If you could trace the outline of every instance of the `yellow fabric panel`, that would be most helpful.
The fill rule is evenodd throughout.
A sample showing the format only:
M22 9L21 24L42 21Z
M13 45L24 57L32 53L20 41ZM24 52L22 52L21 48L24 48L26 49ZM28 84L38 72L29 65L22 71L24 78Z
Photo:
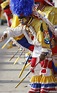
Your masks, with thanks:
M57 83L57 74L55 78L55 83Z
M42 45L43 39L43 32L42 32L39 30L37 34L37 38Z
M52 11L53 7L50 6L46 6L42 12L44 12L48 18L49 13Z
M49 14L48 18L50 21L51 22L55 25L57 25L57 8L53 8L51 12Z
M30 82L34 83L39 82L40 84L41 76L41 75L37 76L32 76L32 79L31 77Z
M44 21L43 20L42 26L43 24L43 29L46 31L48 31L48 27Z
M24 36L24 34L21 35L17 37L14 37L15 40L19 40L23 38Z
M48 76L40 75L38 76L32 76L30 80L31 83L37 83L35 82L42 83L55 83L53 82L57 83L57 78L52 75Z
M55 82L55 80L54 76L50 75L52 76L43 76L42 74L41 83L51 83Z
M20 21L17 15L13 15L12 23L11 27L13 28L17 27L20 23Z
M39 20L36 18L34 18L33 22L31 23L33 24L31 24L35 31L37 36L37 39L40 41L38 42L42 42L42 37L43 35L41 31L40 32L41 21L43 20Z
M42 12L45 12L47 17L50 21L52 23L55 25L57 25L57 8L56 7L46 6Z
M20 21L17 15L13 15L12 23L11 27L13 28L17 27L20 23ZM21 35L17 37L14 37L15 40L19 40L23 38L24 36L24 34Z
M41 19L35 18L34 18L33 23L32 21L31 25L34 29L35 30L38 41L41 43L42 47L49 48L50 48L50 45L45 43L44 41L44 37L43 33L40 28L41 28L41 24L43 23L43 29L46 30L47 30L47 29L46 25L47 26Z
M50 48L50 45L45 43L44 40L44 33L42 32L41 31L40 27L42 22L42 25L43 23L43 28L44 32L46 29L48 32L48 28L45 22L43 20L43 22L40 20L42 19L35 18L33 22L32 21L32 26L34 29L36 33L38 41L41 43L42 47ZM57 10L56 12L57 8L52 7L50 6L46 6L42 12L44 12L49 20L54 24L57 24L56 16L57 18L56 14L57 16ZM50 16L51 13L52 15L52 12L55 12L54 16ZM54 19L55 19L55 20L54 21Z
M34 27L36 31L34 32L37 32L37 27L39 30L40 26L40 23L38 19L39 18L34 18L31 24L33 27L33 29ZM36 27L35 28L35 26L36 26Z

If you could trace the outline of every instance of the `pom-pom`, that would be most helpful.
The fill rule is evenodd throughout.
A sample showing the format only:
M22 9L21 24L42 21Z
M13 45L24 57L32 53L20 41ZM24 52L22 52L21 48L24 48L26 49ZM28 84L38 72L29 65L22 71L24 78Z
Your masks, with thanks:
M26 16L24 17L31 15L32 13L32 8L34 4L34 0L10 0L10 7L13 13L14 14L18 15L19 17L22 16Z

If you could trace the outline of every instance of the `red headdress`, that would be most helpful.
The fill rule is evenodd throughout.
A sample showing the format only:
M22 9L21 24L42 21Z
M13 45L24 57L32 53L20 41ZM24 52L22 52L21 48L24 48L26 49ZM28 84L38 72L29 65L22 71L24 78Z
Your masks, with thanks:
M40 2L44 4L46 3L47 4L53 6L52 1L50 0L35 0L35 3Z

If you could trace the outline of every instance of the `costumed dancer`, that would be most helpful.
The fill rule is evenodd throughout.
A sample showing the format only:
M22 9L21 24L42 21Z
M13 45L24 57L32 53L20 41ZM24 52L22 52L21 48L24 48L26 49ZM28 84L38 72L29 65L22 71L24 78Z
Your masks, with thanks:
M8 0L4 1L2 4L1 2L1 7L4 12L4 15L7 21L7 25L10 26L11 26L12 17L12 13L10 9L9 2Z
M34 47L34 45L31 45L26 38L24 34L21 30L22 30L22 24L23 26L22 22L21 25L19 20L21 20L17 17L19 16L16 16L18 12L18 10L16 9L18 8L14 2L13 0L12 0L10 1L11 7L10 5L11 9L13 9L14 10L12 11L14 15L13 18L14 20L12 22L14 21L14 25L13 26L13 22L11 28L8 29L11 31L6 31L4 34L6 33L7 34L10 36L13 36L15 40L18 40L16 41L24 47L30 50L31 51L33 51ZM6 36L5 38L2 36L3 40L4 39L7 37L7 35L3 35ZM15 5L17 7L14 9L12 8L14 8ZM32 3L31 3L32 6L34 4ZM14 33L16 35L11 34ZM18 1L19 0L16 1L17 3ZM13 3L11 2L13 1ZM30 4L30 2L28 3ZM11 5L13 4L13 6ZM27 21L26 19L25 21ZM16 10L17 10L17 11L16 12ZM30 11L29 12L30 14ZM16 20L15 21L15 19L16 19ZM15 22L16 22L16 23L15 24ZM14 28L13 29L13 27L14 27Z
M16 10L14 11L14 14L17 14L19 16L19 18L21 18L22 24L21 27L22 27L22 25L25 26L26 25L27 27L26 27L26 32L28 27L29 28L31 23L33 21L33 16L29 15L32 14L32 12L31 13L29 13L32 8L32 6L31 6L31 9L29 8L27 6L29 6L30 7L29 5L30 5L29 2L31 3L30 1L26 0L26 2L24 1L21 2L21 1L19 1L21 5L21 7L17 7L16 5L15 9L18 8L18 10L19 12L16 11ZM42 48L39 42L38 42L39 43L39 46L36 46L34 47L34 52L35 52L35 48L38 54L37 56L33 56L32 60L37 60L38 57L38 58L42 51ZM17 26L16 33L17 33L17 30L19 30L19 32L21 31L19 29ZM21 11L22 10L22 6L24 10L23 11ZM22 38L24 43L24 38ZM25 14L25 10L27 10ZM19 3L18 3L18 6L19 6ZM24 5L27 5L26 7ZM20 40L17 41L20 42ZM25 43L23 44L23 47ZM39 76L38 78L42 76ZM40 49L41 51L39 52ZM22 29L22 31L24 30ZM39 81L41 80L39 79ZM35 90L34 92L36 92ZM16 3L17 1L15 2ZM33 30L33 29L30 29ZM22 44L22 41L21 41ZM27 46L28 46L28 43ZM35 61L32 61L35 62ZM34 77L37 78L37 77ZM28 5L27 4L28 3ZM20 13L20 12L22 12ZM22 14L22 13L24 13ZM20 35L20 33L19 34ZM26 45L25 46L26 47ZM30 49L28 48L28 49ZM33 1L32 1L33 2ZM13 3L14 3L14 2ZM24 3L25 3L25 4ZM24 4L24 5L23 4ZM14 5L15 6L15 5ZM25 8L25 9L24 8ZM27 9L26 9L27 8ZM18 13L18 14L17 13ZM28 13L28 14L27 13ZM20 25L19 25L20 26ZM29 29L28 29L29 30ZM33 32L33 31L32 31ZM24 33L25 34L25 33ZM12 35L12 34L11 34ZM29 40L28 41L29 41ZM35 42L34 42L35 43ZM32 48L33 49L33 48ZM39 61L39 60L38 60ZM34 63L35 64L35 63Z
M28 21L28 24L29 26L32 19L30 17L29 19L29 23L28 20L24 18L23 23L21 20L20 22L19 14L18 13L22 10L21 8L19 12L19 8L18 10L19 6L20 3L18 3L22 1L16 0L16 3L14 3L14 0L10 0L10 7L12 11L13 15L13 21L12 21L14 24L13 23L11 27L13 31L17 26L17 29L21 22L22 25L25 25ZM17 37L14 37L15 40L18 40L16 41L24 47L30 50L31 51L33 51L34 47L34 45L30 44L26 38L27 37L23 34L25 33L23 33ZM32 5L31 6L30 9L32 9L31 8L33 4L33 2L31 1L27 2ZM28 11L26 11L27 14L28 12L29 11L29 15L31 12L31 10L28 10ZM28 28L27 30L26 28L27 32L29 32ZM17 2L18 4L16 4ZM17 5L17 6L16 7L16 5ZM22 18L21 19L22 21ZM13 30L13 28L14 28L14 29ZM33 38L33 37L32 36L32 38Z
M44 93L49 93L47 92L51 91L55 90L56 91L55 87L57 86L57 82L55 80L55 76L54 78L52 69L54 69L53 64L52 66L53 62L52 58L49 58L50 55L53 56L50 54L48 52L48 56L46 56L46 58L42 61L41 62L42 71L41 69L41 74L40 78L41 76L40 81L38 77L40 76L36 75L36 79L34 75L34 77L32 77L31 82L32 82L31 87L31 91L30 89L29 93L39 93L37 92ZM39 42L40 40L42 47L48 48L48 44L50 49L50 45L49 41L50 43L49 39L50 41L49 33L47 25L43 22L42 21L43 20L38 20L41 22L37 22L39 23L39 29L37 33L36 31L38 40ZM39 5L43 4L42 5L44 6L41 6L40 5L41 11L48 13L47 14L47 18L49 18L49 16L53 9L54 11L55 8L48 5L52 5L52 3L50 3L50 2L46 0L48 2L45 2L45 0L40 0L42 1L38 0L36 1L39 2ZM31 60L32 66L34 68L36 61L36 57L35 60ZM37 29L35 24L34 26L33 24L33 28L35 25L36 30ZM46 3L46 6L43 5L45 3ZM55 16L54 14L53 18ZM49 73L50 70L51 73ZM39 7L37 8L39 9ZM44 61L45 59L45 63Z
M33 54L37 54L38 53L38 55L34 55L31 61L31 66L34 67L36 63L37 58L38 60L39 61L38 57L40 56L41 52L44 52L42 51L42 47L45 49L45 48L49 48L50 49L50 44L49 44L49 35L48 35L48 28L45 22L42 22L42 20L40 20L36 16L33 16L33 21L31 22L30 26L32 26L36 32L37 35L37 38L39 42L38 43L39 45L38 45L38 49L37 46L34 47L34 51ZM41 90L41 78L42 78L42 75L39 75L37 74L37 76L36 75L34 77L32 77L32 79L31 79L31 83L33 83L31 84L31 90L29 91L29 93L36 93L39 92L41 90L42 93L45 91L46 92L45 90L46 90L45 88L44 90ZM49 12L47 12L47 10L48 8L53 8L53 7L49 6L49 4L52 5L51 3L48 3L48 7L44 7L43 6L41 7L43 9L44 8L45 12L47 12L47 17ZM24 22L24 19L27 19L25 17L23 17L23 12L21 11L21 16L18 14L19 18L21 18L23 21L22 22ZM54 85L56 83L54 82L54 77L52 76L52 79L53 81L50 82L53 83L54 87L57 85ZM49 78L48 80L48 83L49 83L50 76L51 74L50 73L48 77ZM44 32L44 35L43 35L43 32L42 31L44 30L45 32ZM23 7L23 5L22 5L23 9L26 7ZM42 27L42 23L43 23L43 27ZM47 87L47 91L49 91ZM18 8L18 10L21 10ZM47 37L45 37L45 34ZM39 50L41 50L39 53ZM40 45L39 43L41 43ZM46 52L48 51L46 50ZM45 78L47 77L45 76ZM46 85L46 83L44 85ZM53 71L50 69L50 70ZM39 77L40 77L40 80ZM49 85L48 86L50 87ZM52 88L55 89L55 88ZM41 46L43 46L41 47ZM37 51L35 52L35 51ZM35 82L37 82L35 83ZM40 1L39 1L40 2ZM44 1L43 2L44 2ZM23 2L24 3L24 2ZM43 4L43 3L42 4ZM47 4L47 3L46 3ZM22 9L22 8L21 8ZM46 9L46 10L45 10ZM43 10L42 10L43 11ZM29 16L28 17L29 17ZM32 16L31 17L32 17ZM38 28L39 27L39 28ZM43 28L43 29L42 28ZM46 35L47 34L47 35ZM44 37L43 36L44 36ZM45 38L44 37L45 37ZM44 47L45 47L45 48ZM52 90L52 89L51 89Z

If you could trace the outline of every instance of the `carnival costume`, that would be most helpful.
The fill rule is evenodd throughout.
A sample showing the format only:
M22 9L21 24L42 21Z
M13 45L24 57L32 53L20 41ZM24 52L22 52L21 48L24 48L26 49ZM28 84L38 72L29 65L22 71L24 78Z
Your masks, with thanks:
M55 87L57 86L57 81L55 82L56 79L53 77L53 73L51 75L52 69L51 68L53 68L53 65L52 65L53 64L53 60L49 58L48 59L46 59L45 65L43 61L41 63L42 64L41 66L42 66L42 71L41 70L42 74L41 74L42 75L41 78L40 78L41 80L40 80L41 83L39 83L39 86L38 83L35 83L33 84L33 82L36 82L38 78L37 79L35 79L35 75L34 78L32 77L31 81L32 81L31 90L29 93L34 93L34 91L37 93L40 91L40 93L48 93L48 91L50 91L51 90L52 91L52 90L55 90ZM48 28L45 22L42 21L42 20L38 20L37 25L39 24L39 29L38 32L36 32L37 33L37 37L39 42L41 42L42 47L46 47L46 48L49 48L50 47L50 39L51 37L49 37L49 33L51 35L51 32L48 31ZM55 11L56 11L56 8L50 6L47 6L42 10L42 12L45 12L48 19L54 24L55 23L56 25L57 23L55 23L55 21L56 19L54 19L55 18L55 14L54 15L51 12L54 11L56 13ZM38 2L41 2L44 3L44 0L41 0L41 1L37 0ZM52 18L49 16L50 14L53 15L52 17L54 17L54 18ZM37 31L37 28L36 25L32 26L36 28L36 31ZM50 67L48 67L47 63L49 63L49 65ZM44 69L45 68L44 65L46 66L46 70ZM47 67L48 67L48 70L47 70ZM53 21L52 19L54 19ZM43 40L43 39L45 39ZM54 84L52 85L52 84ZM54 86L56 86L54 87ZM52 20L52 21L51 20ZM53 22L54 22L54 23ZM50 71L49 71L50 70ZM50 72L51 71L51 72ZM49 72L50 72L50 73ZM35 81L36 80L36 81ZM35 87L36 87L36 88ZM41 89L40 89L41 88ZM33 91L33 92L32 91ZM37 91L37 92L36 91Z

